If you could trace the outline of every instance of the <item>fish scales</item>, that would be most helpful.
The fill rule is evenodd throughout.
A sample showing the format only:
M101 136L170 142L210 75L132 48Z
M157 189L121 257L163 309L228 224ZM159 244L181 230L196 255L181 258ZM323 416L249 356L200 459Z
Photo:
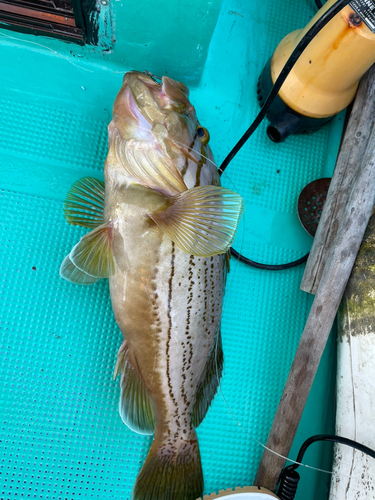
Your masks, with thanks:
M203 476L195 427L202 421L217 390L223 362L220 334L222 307L227 269L227 257L243 208L241 196L220 187L220 181L208 143L209 134L197 121L195 110L188 98L188 89L182 84L166 77L159 83L147 75L137 72L129 72L115 101L112 121L109 126L109 149L104 171L105 183L90 178L82 179L73 185L68 194L64 210L68 222L95 229L83 237L66 258L60 269L61 276L71 282L88 285L108 276L113 311L124 340L119 350L115 373L121 375L120 413L124 422L136 432L155 435L149 453L137 478L132 495L132 500L194 500L203 494ZM103 218L98 216L102 206Z
M125 334L133 361L143 375L144 382L153 399L164 402L159 408L155 405L156 419L166 424L172 436L180 429L189 430L191 426L189 411L194 402L195 391L201 376L216 333L220 325L222 301L224 290L224 257L220 255L204 258L186 254L158 230L153 229L155 242L150 249L150 224L139 224L140 217L132 205L128 210L123 203L123 216L116 232L114 246L121 245L121 253L126 254L126 258L121 259L115 273L110 279L110 291L113 309L118 326ZM127 191L123 197L129 197Z

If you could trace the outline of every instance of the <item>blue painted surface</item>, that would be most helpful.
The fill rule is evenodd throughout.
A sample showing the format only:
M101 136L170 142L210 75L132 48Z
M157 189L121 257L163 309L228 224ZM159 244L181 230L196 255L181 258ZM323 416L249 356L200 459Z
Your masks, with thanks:
M107 146L106 128L111 115L111 107L126 69L145 69L184 80L191 88L191 96L201 123L210 130L212 150L219 164L258 112L255 89L258 75L281 38L291 30L302 27L315 13L314 1L293 2L226 0L219 2L206 1L158 2L158 9L119 0L102 11L112 23L100 48L80 47L60 41L0 31L1 78L0 109L1 258L0 343L1 394L0 401L1 428L0 497L6 499L31 498L50 499L129 498L132 484L148 449L150 438L138 436L123 426L117 411L119 387L111 378L121 337L112 314L106 282L83 288L62 281L58 275L59 264L85 230L67 225L62 214L62 200L73 181L88 174L101 179ZM205 477L205 492L252 483L263 450L253 438L265 442L312 300L298 288L304 267L276 273L263 272L232 261L223 315L223 341L226 361L221 394L217 395L204 423L198 430ZM263 124L228 168L223 183L241 193L247 209L234 247L254 260L277 264L299 258L310 249L312 240L299 225L296 209L297 195L309 181L332 174L342 127L342 116L312 136L292 137L279 146L268 141ZM290 456L295 459L300 443L312 434L333 431L332 381L333 339L328 345ZM330 476L306 470L302 472L299 500L325 498ZM317 444L305 461L320 468L330 468L330 454Z

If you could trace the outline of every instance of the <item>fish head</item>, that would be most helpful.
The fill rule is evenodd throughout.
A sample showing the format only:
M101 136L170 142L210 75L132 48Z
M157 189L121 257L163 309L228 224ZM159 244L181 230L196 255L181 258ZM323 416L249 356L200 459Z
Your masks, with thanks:
M190 188L196 185L219 184L218 177L211 150L208 144L209 134L198 122L195 109L189 99L189 90L184 84L166 76L157 79L148 74L132 71L125 74L122 87L116 98L113 108L113 119L109 128L110 135L115 132L121 143L123 148L130 147L150 151L150 157L155 158L155 154L167 168L173 176L177 177L185 187L173 187L180 191ZM173 189L169 194L176 194Z

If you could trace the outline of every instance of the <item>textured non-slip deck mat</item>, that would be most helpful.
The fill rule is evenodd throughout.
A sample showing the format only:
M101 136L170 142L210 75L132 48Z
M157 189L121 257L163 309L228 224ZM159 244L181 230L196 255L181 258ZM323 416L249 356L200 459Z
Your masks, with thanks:
M28 499L59 500L88 499L127 499L152 439L135 434L123 425L118 413L119 383L111 380L121 336L112 313L106 279L90 287L75 286L60 279L58 272L61 261L86 230L67 225L62 214L62 203L68 187L82 175L102 176L111 106L126 67L112 66L104 60L88 66L91 57L73 60L90 73L69 64L69 46L61 42L62 57L27 43L36 39L22 35L24 42L0 37L3 75L0 81L0 238L0 500ZM225 363L222 391L216 397L204 423L198 430L205 481L205 494L225 488L251 484L263 450L251 436L265 443L312 298L299 290L303 267L275 273L252 269L233 260L229 276L222 327ZM264 123L232 163L224 177L224 184L241 192L247 209L234 247L252 259L275 264L297 259L309 250L311 239L300 227L296 213L297 195L309 181L332 173L342 125L340 118L314 135L289 138L283 145L272 144L266 136ZM212 148L217 161L221 161L257 113L256 84L259 73L281 38L290 31L303 26L316 10L313 0L280 2L224 0L200 84L191 92L201 123L210 130ZM327 350L298 433L293 459L300 444L310 435L330 431L330 381L332 342ZM329 478L311 471L302 471L299 498L306 500L324 498ZM309 464L324 467L331 465L319 445L304 458ZM38 75L45 75L46 83L42 85ZM45 46L50 42L37 39Z

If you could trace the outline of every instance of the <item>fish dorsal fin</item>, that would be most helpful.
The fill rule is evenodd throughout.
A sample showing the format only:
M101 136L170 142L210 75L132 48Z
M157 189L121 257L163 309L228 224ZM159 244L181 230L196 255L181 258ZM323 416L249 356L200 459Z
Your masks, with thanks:
M112 249L113 234L112 233L112 223L109 222L98 227L81 238L77 245L74 246L68 257L76 267L85 273L98 278L106 278L113 274L115 267Z
M217 333L203 373L201 381L197 388L196 398L191 416L194 427L199 426L203 420L214 397L217 391L223 368L223 354L220 329Z
M78 180L72 185L67 194L64 204L64 215L67 222L73 225L78 225L92 229L104 223L103 217L104 209L105 187L104 182L91 177L86 177Z
M156 141L152 142L145 140L137 140L131 139L127 141L122 140L119 133L116 128L113 128L112 135L112 144L117 161L122 165L125 170L133 180L135 182L152 189L158 190L164 193L173 195L188 190L180 174L169 157L167 157L159 146Z
M141 434L153 434L155 426L154 421L154 417L150 397L143 382L129 361L128 344L124 340L118 352L114 375L114 380L120 372L121 378L120 384L121 392L119 406L119 413L124 423L132 430Z
M77 284L85 285L89 285L93 284L99 280L100 278L95 277L91 276L77 268L70 259L69 255L65 257L65 258L61 265L60 270L60 276L64 279L70 282Z
M227 252L233 243L238 224L244 209L243 202L241 196L225 188L210 185L194 187L170 199L167 205L158 211L148 215L170 238L180 249L190 254L201 257L207 257Z

